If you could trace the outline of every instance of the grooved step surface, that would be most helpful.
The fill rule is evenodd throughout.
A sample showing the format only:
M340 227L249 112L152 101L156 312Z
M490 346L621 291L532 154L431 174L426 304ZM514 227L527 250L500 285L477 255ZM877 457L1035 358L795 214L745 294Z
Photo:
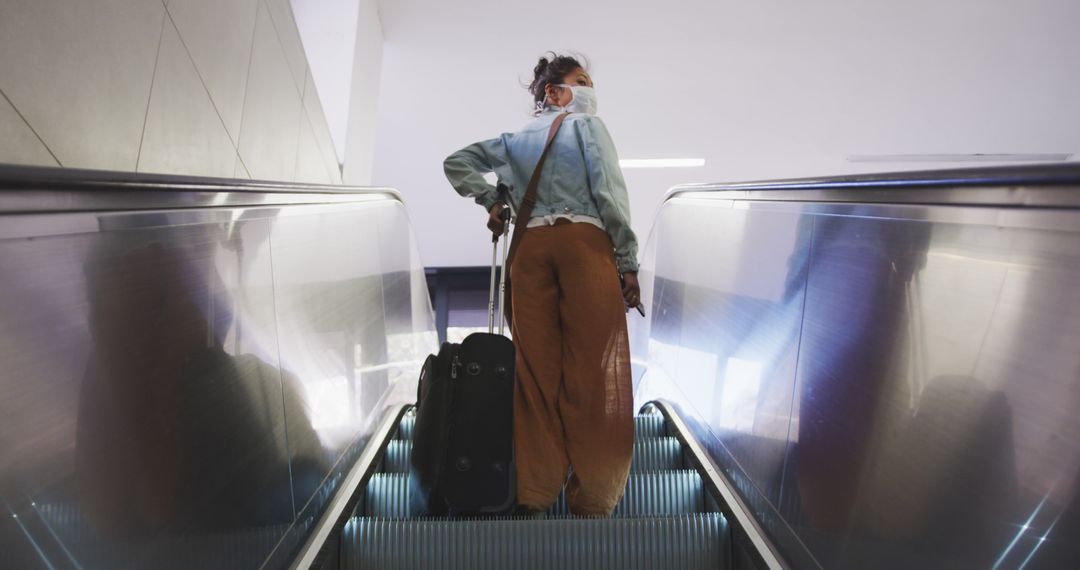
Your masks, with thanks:
M701 512L705 511L703 486L700 477L693 471L662 471L658 472L631 474L628 479L625 494L613 513L614 517L629 517L671 515ZM368 483L365 497L360 510L366 517L405 518L410 517L408 474L374 474ZM564 491L549 513L560 516L569 514Z
M703 483L695 471L663 471L658 472L630 474L624 495L611 516L618 517L661 516L705 512ZM570 514L564 490L549 513L558 516L565 516Z
M658 414L652 414L648 415L641 415L635 416L635 436L637 440L641 440L665 436L665 420L663 416ZM403 418L399 425L398 431L394 437L398 440L411 440L416 420L415 415L411 415Z
M649 438L661 437L666 435L665 431L665 418L659 414L651 414L649 415L641 415L635 416L635 438L639 440Z
M391 570L400 569L490 570L499 569L526 570L582 570L721 569L730 567L731 549L725 519L718 513L662 518L517 520L468 520L460 521L422 520L408 521L354 518L346 525L342 538L341 568L352 570L369 569Z
M395 439L389 442L384 456L383 471L387 473L407 473L412 446L411 441Z
M369 517L398 518L409 518L410 493L407 474L398 473L390 474L379 473L373 475L367 484L365 495L361 503L358 507L357 512Z
M653 437L646 439L642 439L635 442L631 468L631 472L646 472L653 471L674 470L682 468L682 446L676 437Z
M669 437L649 438L635 442L631 472L641 472L679 469L682 465L681 445L676 438ZM384 459L384 471L388 473L404 473L408 471L409 459L412 447L411 441L393 440L388 445Z
M399 424L397 433L395 435L395 439L400 440L410 440L412 439L416 421L416 417L414 413L411 413L402 418Z

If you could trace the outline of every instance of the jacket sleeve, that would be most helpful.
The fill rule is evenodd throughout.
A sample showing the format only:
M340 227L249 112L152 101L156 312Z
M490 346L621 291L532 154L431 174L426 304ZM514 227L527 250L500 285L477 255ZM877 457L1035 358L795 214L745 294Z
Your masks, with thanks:
M629 201L627 189L619 164L618 157L614 143L606 127L598 117L586 116L579 122L578 133L583 150L591 194L596 203L601 218L615 246L616 262L621 273L634 272L638 270L638 246L637 239L631 227Z
M472 144L450 155L444 162L444 172L450 183L460 195L472 198L488 211L498 200L497 190L483 178L485 174L495 171L509 162L503 138L497 138Z

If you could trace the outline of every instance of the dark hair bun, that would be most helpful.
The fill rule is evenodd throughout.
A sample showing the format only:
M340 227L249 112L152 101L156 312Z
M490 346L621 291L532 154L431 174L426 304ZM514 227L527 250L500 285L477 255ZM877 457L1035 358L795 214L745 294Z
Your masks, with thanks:
M561 56L549 51L550 53L540 58L534 69L534 78L527 89L533 94L535 103L542 104L546 97L545 91L548 84L562 84L564 77L582 66L576 58L568 56Z
M541 57L538 62L534 69L534 79L542 75L550 63L546 57Z

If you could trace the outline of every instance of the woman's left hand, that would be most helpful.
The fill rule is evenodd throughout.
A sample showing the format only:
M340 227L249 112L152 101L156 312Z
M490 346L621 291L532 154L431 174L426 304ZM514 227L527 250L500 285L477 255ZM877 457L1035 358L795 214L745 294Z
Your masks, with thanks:
M636 272L623 274L623 284L622 293L627 306L630 307L637 307L640 303L640 288Z

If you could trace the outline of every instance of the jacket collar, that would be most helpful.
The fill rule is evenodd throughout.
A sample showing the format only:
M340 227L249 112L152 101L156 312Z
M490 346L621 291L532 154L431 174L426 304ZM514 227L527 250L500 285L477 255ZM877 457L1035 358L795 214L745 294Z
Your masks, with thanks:
M570 112L564 107L552 105L544 109L541 113L537 115L537 118L547 118L563 113Z

